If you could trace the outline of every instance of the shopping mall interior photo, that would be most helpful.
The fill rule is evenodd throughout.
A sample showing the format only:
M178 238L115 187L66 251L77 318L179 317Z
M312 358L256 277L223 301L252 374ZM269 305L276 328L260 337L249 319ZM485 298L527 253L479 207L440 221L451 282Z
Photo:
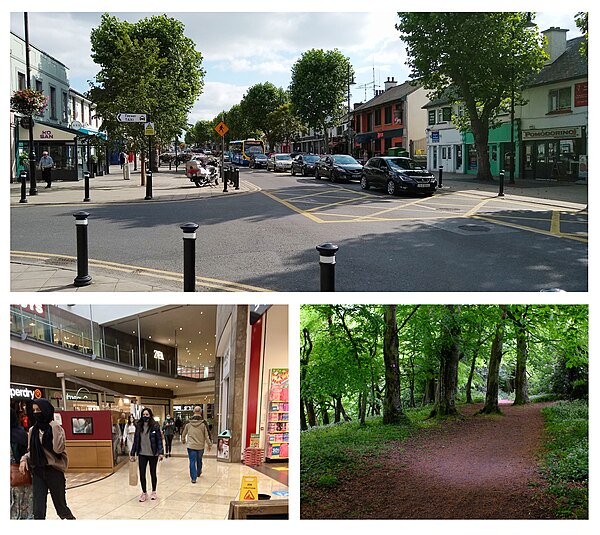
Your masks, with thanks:
M38 400L47 400L53 411L53 422L63 428L67 455L66 502L76 519L288 519L289 395L288 360L288 305L10 305L10 388L11 406L25 431L37 421ZM150 446L159 461L150 466L149 479L139 470ZM161 451L157 451L151 437L144 443L143 429L157 430ZM66 518L56 511L49 494L46 518ZM204 446L194 446L193 435L201 424ZM201 450L199 465L192 460L194 451Z

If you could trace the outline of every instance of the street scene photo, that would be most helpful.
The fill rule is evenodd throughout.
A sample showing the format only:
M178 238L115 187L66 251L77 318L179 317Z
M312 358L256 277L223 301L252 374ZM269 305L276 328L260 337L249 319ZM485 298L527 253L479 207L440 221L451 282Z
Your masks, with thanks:
M217 13L18 13L10 13L10 286L12 291L140 292L587 292L588 286L588 17L587 12L377 12ZM67 43L55 38L54 27L74 27ZM332 32L331 28L350 28L354 31Z

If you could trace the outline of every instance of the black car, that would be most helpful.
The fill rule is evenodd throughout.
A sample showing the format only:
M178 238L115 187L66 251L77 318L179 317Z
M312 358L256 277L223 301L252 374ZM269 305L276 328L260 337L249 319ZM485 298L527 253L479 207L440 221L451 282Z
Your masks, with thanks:
M266 168L268 159L266 155L262 153L256 153L251 156L251 158L249 164L250 169L251 168Z
M390 195L394 195L402 191L431 195L436 191L437 181L433 174L415 163L412 159L406 157L384 156L370 158L363 168L361 176L361 188L367 191L370 187L385 188Z
M319 159L319 155L309 154L298 154L293 158L292 162L291 173L294 176L297 172L303 176L314 176L315 172L315 167L316 163Z
M363 166L358 163L352 156L340 154L322 156L316 164L315 173L315 178L318 179L325 177L329 178L331 182L342 181L346 181L354 179L360 180Z

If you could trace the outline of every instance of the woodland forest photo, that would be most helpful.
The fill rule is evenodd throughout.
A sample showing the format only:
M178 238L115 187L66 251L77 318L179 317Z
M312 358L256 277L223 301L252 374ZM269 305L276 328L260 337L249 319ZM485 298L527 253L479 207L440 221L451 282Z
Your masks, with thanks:
M512 305L302 305L300 314L301 430L301 519L588 519L588 305Z

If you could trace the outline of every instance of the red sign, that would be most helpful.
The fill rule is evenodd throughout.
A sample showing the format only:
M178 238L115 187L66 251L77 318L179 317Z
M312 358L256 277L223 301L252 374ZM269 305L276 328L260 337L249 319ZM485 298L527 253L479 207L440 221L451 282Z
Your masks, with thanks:
M43 304L21 304L23 311L25 311L44 317L46 316L45 312L45 308Z
M581 83L575 84L575 88L574 105L576 107L588 106L588 82L583 82Z

